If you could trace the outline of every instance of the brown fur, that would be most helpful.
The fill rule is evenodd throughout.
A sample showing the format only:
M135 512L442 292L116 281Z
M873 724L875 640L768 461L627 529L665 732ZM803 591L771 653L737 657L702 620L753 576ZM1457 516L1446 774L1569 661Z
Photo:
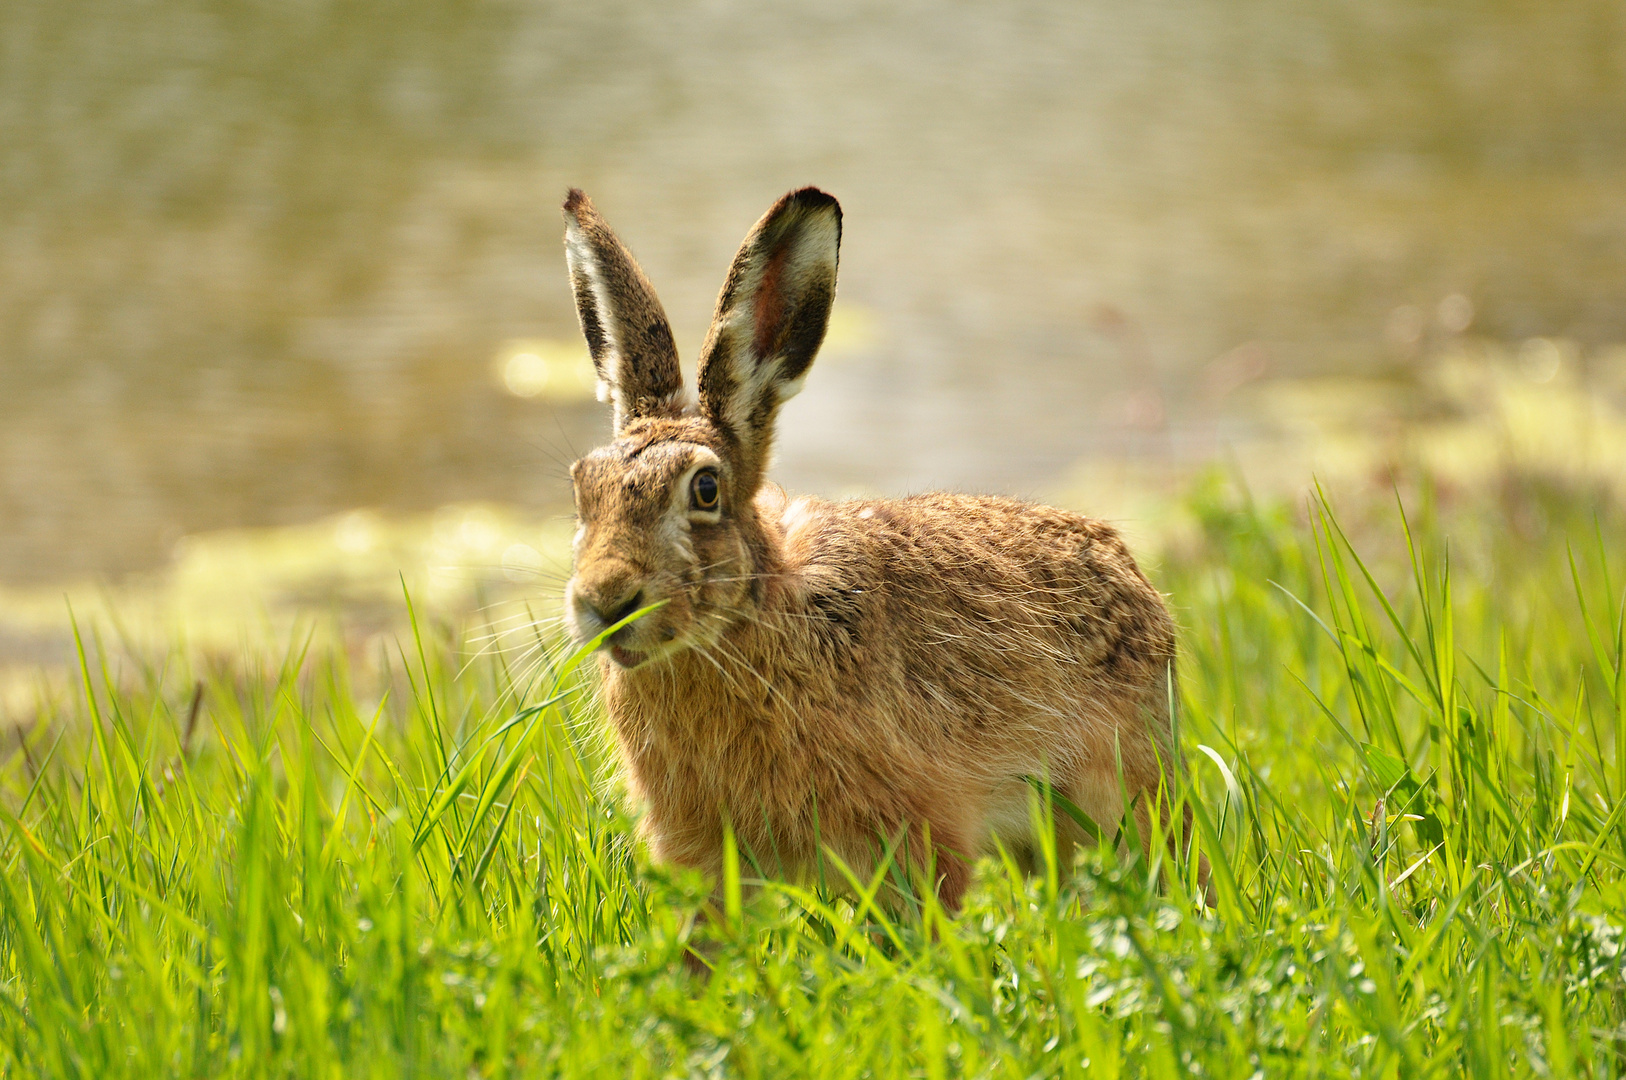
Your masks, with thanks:
M777 408L813 360L833 296L840 210L829 196L806 189L782 199L749 234L729 276L701 361L699 404L679 412L661 405L618 417L617 438L572 466L580 520L566 619L579 640L589 639L635 607L663 600L666 606L615 633L601 661L606 701L631 794L644 805L643 828L656 858L719 872L725 822L765 869L791 878L812 878L824 845L864 875L888 841L904 836L914 865L934 859L939 896L956 908L974 858L991 850L995 838L1020 849L1030 841L1030 791L1024 777L1042 775L1109 830L1124 812L1120 776L1143 810L1163 771L1174 767L1166 697L1175 643L1168 612L1112 527L1096 520L1012 499L946 494L838 503L786 496L760 481ZM715 513L692 508L689 480L701 467L716 471L723 498ZM618 401L651 400L635 387L622 387ZM653 294L626 298L627 306L649 311Z

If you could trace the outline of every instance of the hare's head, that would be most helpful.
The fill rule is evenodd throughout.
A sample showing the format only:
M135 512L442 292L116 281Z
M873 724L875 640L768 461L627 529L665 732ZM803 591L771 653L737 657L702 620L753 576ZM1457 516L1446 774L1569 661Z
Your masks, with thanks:
M696 401L685 394L673 337L662 307L636 262L580 191L572 190L564 205L567 259L581 324L599 381L600 397L612 405L615 439L571 466L578 520L573 574L566 592L566 621L577 640L584 642L639 608L665 601L662 609L619 630L608 642L613 660L626 669L715 639L731 624L751 617L760 601L772 550L756 515L755 498L764 476L777 408L797 392L824 336L835 288L841 220L838 202L814 188L784 195L750 231L731 266L698 361Z

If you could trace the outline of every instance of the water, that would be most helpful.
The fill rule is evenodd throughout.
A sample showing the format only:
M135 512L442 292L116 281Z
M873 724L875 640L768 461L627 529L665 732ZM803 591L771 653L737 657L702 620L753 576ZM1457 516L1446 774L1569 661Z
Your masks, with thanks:
M837 337L784 417L777 477L794 490L901 492L940 485L1041 494L1076 460L1106 455L1202 457L1242 423L1223 396L1238 381L1314 372L1399 371L1452 334L1564 337L1585 349L1626 340L1626 7L1598 0L1551 4L1347 0L1311 6L1278 0L952 4L394 3L7 0L0 26L0 584L65 581L163 567L183 535L228 527L300 524L359 507L406 513L477 500L547 511L563 504L562 464L604 435L601 407L568 393L513 394L507 358L576 341L556 208L567 185L584 186L645 264L691 361L730 255L750 223L784 189L816 182L842 199L846 219Z

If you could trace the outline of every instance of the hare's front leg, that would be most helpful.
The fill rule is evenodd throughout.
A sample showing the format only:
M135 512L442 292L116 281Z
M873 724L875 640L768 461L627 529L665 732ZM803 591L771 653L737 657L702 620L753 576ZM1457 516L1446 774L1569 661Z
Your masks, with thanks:
M713 847L686 836L681 831L664 828L648 814L638 824L638 834L654 862L663 866L699 870L712 884L710 895L689 927L689 937L682 954L684 966L692 975L708 978L713 969L717 946L711 942L697 942L695 938L716 912L723 911L726 901L723 891L723 856L720 842Z
M970 883L975 855L973 849L962 840L969 830L950 824L932 823L924 829L911 826L908 831L908 845L909 873L928 877L924 884L934 891L942 908L951 917L958 915L962 905L964 894Z
M942 843L936 843L934 853L937 897L946 912L951 916L959 915L964 893L971 880L971 859L968 853Z

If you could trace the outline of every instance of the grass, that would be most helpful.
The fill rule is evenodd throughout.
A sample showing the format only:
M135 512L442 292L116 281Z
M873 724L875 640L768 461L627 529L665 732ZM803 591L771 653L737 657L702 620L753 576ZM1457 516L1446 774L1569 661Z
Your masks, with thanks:
M646 865L610 786L604 729L581 673L540 637L529 650L480 651L487 628L418 616L395 652L359 657L302 636L280 657L201 661L179 645L163 656L86 639L81 696L48 703L0 771L0 1060L8 1076L740 1076L749 1077L1620 1076L1626 1073L1626 612L1620 515L1580 494L1514 476L1491 497L1451 501L1422 489L1397 502L1257 506L1218 479L1194 490L1187 507L1199 527L1155 572L1184 626L1178 695L1187 763L1170 781L1196 812L1194 844L1213 862L1214 907L1190 900L1190 864L1096 849L1027 878L1005 864L985 863L964 912L950 920L926 897L898 918L865 898L908 882L859 882L857 901L771 883L752 890L749 854L734 857L713 919L696 921L708 884ZM680 960L688 941L704 938L714 975L696 980Z

